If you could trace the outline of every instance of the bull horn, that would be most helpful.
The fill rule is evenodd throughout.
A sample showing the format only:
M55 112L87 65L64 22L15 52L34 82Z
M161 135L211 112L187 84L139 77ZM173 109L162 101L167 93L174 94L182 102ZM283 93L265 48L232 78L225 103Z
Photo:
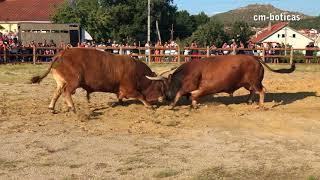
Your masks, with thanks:
M150 79L148 80L161 81L159 80L164 80L164 77L160 76L154 77L146 76L146 78Z
M178 67L174 67L169 70L167 70L165 71L160 73L159 76L163 76L162 75L172 71L172 72L176 70Z

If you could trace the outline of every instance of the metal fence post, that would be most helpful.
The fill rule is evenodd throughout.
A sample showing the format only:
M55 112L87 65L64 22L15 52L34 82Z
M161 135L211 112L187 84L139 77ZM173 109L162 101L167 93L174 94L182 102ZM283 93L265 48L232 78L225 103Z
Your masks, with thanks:
M33 46L33 64L36 64L36 48L37 47Z

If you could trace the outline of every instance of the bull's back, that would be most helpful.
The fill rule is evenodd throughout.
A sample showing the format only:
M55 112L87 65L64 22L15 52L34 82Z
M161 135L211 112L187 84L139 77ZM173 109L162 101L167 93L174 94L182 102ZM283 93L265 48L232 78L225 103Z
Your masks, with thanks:
M191 88L190 90L200 89L204 89L209 91L218 92L230 92L235 90L251 82L254 78L259 76L262 66L253 56L241 55L235 55L233 56L216 56L193 62L191 62L184 67L185 71L184 73L185 75L182 81L186 84L184 88ZM192 87L190 83L194 85Z
M242 55L235 55L233 56L219 56L215 58L208 60L208 65L204 69L202 73L202 81L201 85L203 88L210 89L217 92L226 92L230 93L241 87L249 86L257 81L263 69L262 65L252 56Z
M78 86L83 88L88 91L117 92L121 81L125 76L133 73L130 67L134 68L134 63L131 62L125 57L113 55L108 53L93 49L77 48L73 48L65 51L62 55L56 68L57 71L65 78L67 82L78 83Z

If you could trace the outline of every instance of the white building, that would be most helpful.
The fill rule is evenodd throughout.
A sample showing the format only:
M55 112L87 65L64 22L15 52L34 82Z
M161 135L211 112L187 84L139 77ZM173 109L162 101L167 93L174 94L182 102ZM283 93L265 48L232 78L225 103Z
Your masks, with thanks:
M294 48L304 48L311 42L315 42L312 39L302 34L296 30L288 26L290 24L287 22L281 22L271 26L271 24L270 23L268 27L261 31L251 38L252 43L277 43L290 45Z
M0 29L0 33L7 34L11 32L16 33L18 32L18 23L52 23L50 17L54 11L56 6L63 4L64 0L0 0L0 25L5 29Z

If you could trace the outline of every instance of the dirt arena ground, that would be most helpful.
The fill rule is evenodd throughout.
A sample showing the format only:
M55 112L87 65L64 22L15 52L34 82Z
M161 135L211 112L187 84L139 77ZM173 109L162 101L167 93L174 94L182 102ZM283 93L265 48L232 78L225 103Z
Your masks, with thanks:
M289 75L266 72L264 83L268 91L266 98L266 106L269 110L258 110L255 105L246 105L245 100L248 93L244 90L237 91L235 97L228 97L225 93L203 98L199 109L190 109L186 100L175 110L169 110L167 104L153 110L145 108L140 102L129 100L127 106L111 107L107 104L116 100L115 95L104 93L93 93L91 104L87 104L84 91L80 90L73 96L79 114L64 113L65 108L61 98L57 105L58 114L52 114L47 109L55 84L50 74L40 85L32 85L27 83L30 76L43 72L48 65L0 65L0 179L156 179L160 178L169 179L308 179L320 179L320 66L312 65L298 65L297 71ZM171 65L152 65L155 71L166 69Z

